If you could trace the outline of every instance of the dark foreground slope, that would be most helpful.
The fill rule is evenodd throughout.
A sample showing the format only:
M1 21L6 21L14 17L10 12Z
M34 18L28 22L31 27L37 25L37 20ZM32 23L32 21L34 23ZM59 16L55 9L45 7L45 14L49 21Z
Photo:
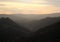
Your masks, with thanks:
M40 29L37 30L37 31L34 32L31 32L24 27L21 26L17 24L9 18L0 18L0 42L59 42L60 41L60 17L56 17L56 18L47 18L39 21L37 24L39 23L39 25L36 27L35 28L40 28ZM44 26L44 27L41 28L41 26ZM53 23L53 24L50 24L50 23ZM44 26L46 24L46 26ZM46 21L44 22L44 21ZM49 22L47 23L47 22ZM57 20L58 20L58 21ZM55 22L54 22L55 21ZM53 22L54 22L54 23ZM50 25L49 24L50 24Z
M41 28L37 31L36 31L34 35L30 38L28 39L31 40L33 42L60 42L60 21L58 22L53 24L45 27L43 28Z
M0 42L20 42L26 39L28 36L28 33L29 31L23 27L20 26L15 23L15 22L8 18L0 18ZM25 38L25 39L24 39L24 38Z

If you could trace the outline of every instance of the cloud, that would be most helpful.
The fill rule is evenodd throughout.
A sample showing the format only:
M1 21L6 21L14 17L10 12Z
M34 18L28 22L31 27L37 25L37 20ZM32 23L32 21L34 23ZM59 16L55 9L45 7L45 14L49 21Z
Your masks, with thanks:
M17 0L0 0L0 1L4 1L7 2L8 1L13 2L17 2ZM19 1L20 0L18 0L18 1Z
M5 2L1 2L1 1L5 1L3 0L0 0L0 3L1 4L0 7L0 11L1 11L5 13L6 12L7 13L11 13L9 12L13 13L17 13L30 14L42 14L49 13L60 12L60 8L59 5L58 4L60 1L58 2L57 0L57 2L53 0L54 1L50 0L27 0L29 1L25 0L14 0L16 1L12 0L5 0L6 1ZM57 8L58 6L59 8ZM8 1L8 2L7 3L7 1ZM10 1L12 2L9 2ZM18 3L18 1L19 1L19 2ZM54 5L54 3L55 3L55 4ZM5 6L4 7L4 5L5 5ZM1 8L1 6L2 6L2 7Z
M53 13L59 11L60 11L60 9L53 6L54 5L50 5L38 4L30 4L24 3L12 2L0 2L2 5L2 3L6 5L7 6L4 6L0 7L0 12L4 13L8 13L7 14L11 12L12 13L16 13L29 14L40 14Z
M10 1L10 0L0 0L0 3L1 1ZM12 1L12 0L11 0Z
M55 6L58 7L60 7L60 0L45 0L49 2L47 3Z
M6 1L11 2L19 2L26 3L37 4L44 4L53 5L59 7L60 7L59 3L60 5L60 0L0 0L1 1L3 1L8 2Z
M43 0L0 0L0 1L9 2L18 2L25 3L36 4L46 4L47 2Z
M0 4L0 6L7 6L4 4Z

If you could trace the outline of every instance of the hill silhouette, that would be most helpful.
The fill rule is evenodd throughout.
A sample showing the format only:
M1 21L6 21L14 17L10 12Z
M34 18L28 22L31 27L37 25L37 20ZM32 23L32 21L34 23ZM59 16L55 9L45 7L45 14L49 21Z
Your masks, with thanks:
M15 42L19 41L22 42L20 41L24 40L24 38L28 37L29 33L28 35L29 30L25 29L24 27L20 26L13 21L9 18L2 18L4 17L0 18L0 41L3 42L12 42L13 40L13 42L17 41Z
M59 21L55 23L47 26L43 28L41 28L34 33L34 35L30 38L28 39L31 40L33 41L31 42L60 42L60 21Z
M60 21L60 17L47 17L38 21L35 21L32 23L32 27L35 28L31 30L35 31L39 29L42 28L43 28L47 26L55 23L59 21Z
M5 15L3 16L2 14L0 19L0 42L55 42L55 41L57 42L60 41L60 17L46 17L42 19L33 20L31 18L29 18L30 19L28 23L28 19L26 19L28 17L22 19L22 17L18 18L21 19L21 21L19 20L19 22L18 21L12 20L16 18L16 20L18 19L16 18L17 16L15 15L13 16L13 15ZM6 17L8 17L6 18ZM12 18L14 18L12 19ZM19 23L19 22L21 22ZM57 14L56 14L57 15ZM5 17L4 17L5 16ZM16 17L15 16L16 16ZM23 17L24 17L24 16ZM34 16L35 17L35 16ZM11 18L11 19L10 18ZM17 22L18 22L18 23ZM22 22L22 23L21 23Z
M37 28L39 24L40 25L39 21L40 22L40 20L43 21L46 19L46 17L50 17L53 18L53 17L60 17L60 13L51 13L51 14L38 14L38 15L37 14L11 14L11 15L7 15L7 14L0 14L0 17L9 17L10 19L13 20L15 23L19 24L20 26L25 27L27 29L31 31L35 31L38 30L39 28ZM52 21L54 21L53 19ZM44 19L44 20L41 19ZM45 21L48 22L48 21ZM47 25L45 24L45 25ZM42 22L43 23L43 22ZM51 22L50 22L51 23ZM36 27L36 28L35 27ZM37 29L36 28L37 28Z

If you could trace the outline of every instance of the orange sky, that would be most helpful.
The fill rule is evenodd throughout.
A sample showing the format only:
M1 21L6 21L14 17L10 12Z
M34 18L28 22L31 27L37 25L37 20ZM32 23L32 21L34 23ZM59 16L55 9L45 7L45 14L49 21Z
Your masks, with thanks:
M17 2L0 2L0 14L19 14L17 13L22 14L44 14L53 13L60 12L60 7L55 7L54 5L46 4L36 4L39 2L37 1L38 2L34 1L36 3L29 3ZM45 1L42 1L42 3L45 3Z

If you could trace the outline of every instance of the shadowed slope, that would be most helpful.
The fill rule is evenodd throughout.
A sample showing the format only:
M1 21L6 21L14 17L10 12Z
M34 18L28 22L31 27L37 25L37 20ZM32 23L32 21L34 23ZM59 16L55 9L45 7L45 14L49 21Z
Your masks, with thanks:
M0 18L0 40L2 40L1 42L5 40L6 41L7 40L7 42L10 41L12 42L12 41L18 40L18 41L21 41L22 40L22 38L28 37L29 34L28 33L29 33L29 30L25 29L25 28L18 25L10 19L8 18ZM11 41L11 40L13 40ZM23 39L24 40L24 39Z
M37 30L33 36L34 37L29 38L33 41L38 42L60 42L60 21L58 22L57 22L48 26L47 26L43 28L39 28L41 29Z

